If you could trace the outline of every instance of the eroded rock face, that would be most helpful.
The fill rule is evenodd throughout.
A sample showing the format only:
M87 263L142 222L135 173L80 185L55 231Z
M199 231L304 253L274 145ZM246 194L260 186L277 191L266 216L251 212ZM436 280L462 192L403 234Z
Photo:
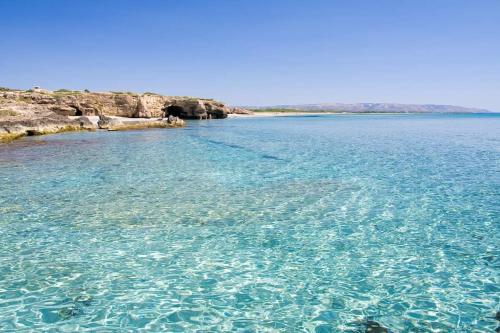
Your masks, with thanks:
M142 94L114 92L96 92L62 91L50 92L42 90L34 91L6 91L0 92L0 103L23 105L37 105L47 110L63 116L96 116L101 115L140 118L157 118L172 115L185 119L214 119L225 118L231 110L222 103L212 100L187 97L179 97L165 96L149 93ZM169 107L178 107L176 114L168 112Z
M230 109L222 103L211 100L199 99L174 99L166 102L166 103L163 109L165 116L175 116L184 119L225 119L230 112Z
M164 115L163 109L165 105L167 97L158 95L146 94L139 97L138 104L137 104L135 116L137 117L154 118L163 117Z
M231 110L222 103L210 99L164 96L151 93L141 94L117 92L89 92L61 90L52 92L43 89L23 90L16 90L0 88L0 140L4 141L21 136L42 134L73 130L93 130L99 127L111 130L136 129L154 127L179 127L184 125L183 119L212 119L225 118ZM100 116L99 121L97 125L89 120L86 116ZM113 118L117 116L138 119L134 121Z
M42 112L38 113L34 113L34 116L23 118L16 117L5 119L0 119L0 142L8 142L22 136L28 136L57 133L69 131L90 130L95 130L95 126L88 118L82 117L78 119L73 119L52 113L47 114Z

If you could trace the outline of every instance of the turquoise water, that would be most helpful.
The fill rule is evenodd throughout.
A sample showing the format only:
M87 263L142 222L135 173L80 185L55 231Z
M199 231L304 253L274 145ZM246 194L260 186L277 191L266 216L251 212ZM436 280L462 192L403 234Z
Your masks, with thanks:
M0 331L178 332L365 332L371 320L395 332L493 332L499 323L493 318L500 307L500 115L340 115L336 116L235 119L190 122L186 129L83 133L72 133L23 139L0 148Z

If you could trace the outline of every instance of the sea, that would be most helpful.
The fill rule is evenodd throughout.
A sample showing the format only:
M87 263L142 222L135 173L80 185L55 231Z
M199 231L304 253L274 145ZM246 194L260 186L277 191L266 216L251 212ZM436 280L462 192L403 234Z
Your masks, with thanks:
M80 132L25 138L0 146L0 332L398 332L493 332L497 329L500 304L500 114L417 114L363 115L344 114L273 117L243 117L220 120L189 121L185 128L114 132Z

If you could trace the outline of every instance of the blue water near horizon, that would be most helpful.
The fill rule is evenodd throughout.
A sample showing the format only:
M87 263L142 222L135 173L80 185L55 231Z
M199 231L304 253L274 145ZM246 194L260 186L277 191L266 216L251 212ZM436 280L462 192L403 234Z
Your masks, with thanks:
M376 322L394 332L493 332L500 323L493 318L500 307L500 115L338 115L233 119L190 122L184 129L81 133L73 133L27 138L0 147L0 332L229 332L365 332L369 321Z

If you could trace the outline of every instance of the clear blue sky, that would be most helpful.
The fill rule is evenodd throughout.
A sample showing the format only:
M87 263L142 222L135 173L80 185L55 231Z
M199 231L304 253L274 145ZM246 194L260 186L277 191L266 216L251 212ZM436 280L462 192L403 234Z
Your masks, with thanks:
M67 88L71 89L149 91L166 94L199 96L216 98L234 105L254 105L332 102L384 102L452 104L486 108L500 112L500 0L176 0L65 0L0 0L0 86L27 88L37 84L48 89Z

